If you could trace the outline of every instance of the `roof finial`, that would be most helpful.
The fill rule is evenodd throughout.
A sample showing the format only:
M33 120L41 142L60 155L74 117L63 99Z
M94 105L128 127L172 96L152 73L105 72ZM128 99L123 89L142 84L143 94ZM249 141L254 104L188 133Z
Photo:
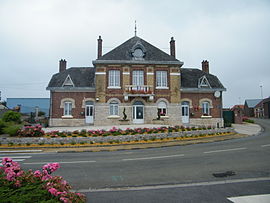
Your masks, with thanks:
M135 36L137 36L137 32L136 19L135 22Z

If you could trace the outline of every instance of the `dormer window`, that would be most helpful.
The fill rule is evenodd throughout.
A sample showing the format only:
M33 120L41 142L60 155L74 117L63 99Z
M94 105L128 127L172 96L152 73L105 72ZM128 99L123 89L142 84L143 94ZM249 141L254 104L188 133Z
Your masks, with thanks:
M211 87L205 75L203 76L200 78L199 77L198 84L198 88L211 88Z
M146 51L143 45L139 42L137 42L133 47L131 51L131 54L134 60L144 60L145 53Z
M74 84L70 76L71 75L68 75L64 82L62 86L65 87L74 87Z

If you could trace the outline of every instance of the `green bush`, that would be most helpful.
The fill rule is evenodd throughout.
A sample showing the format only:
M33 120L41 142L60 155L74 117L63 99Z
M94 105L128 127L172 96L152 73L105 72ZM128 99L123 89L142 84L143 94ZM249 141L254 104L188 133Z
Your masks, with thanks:
M0 120L0 134L3 134L4 133L3 129L6 127L7 127L8 124L1 119Z
M11 136L16 136L18 131L20 130L21 126L15 125L10 125L6 127L3 129L3 131L5 134L9 134Z
M5 112L2 119L4 120L2 121L9 122L21 123L21 114L17 112L10 111L6 111L8 112Z

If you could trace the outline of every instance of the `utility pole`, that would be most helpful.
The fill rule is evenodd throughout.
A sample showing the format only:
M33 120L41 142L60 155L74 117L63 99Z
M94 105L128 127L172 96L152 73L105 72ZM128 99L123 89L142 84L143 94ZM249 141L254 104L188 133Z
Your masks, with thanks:
M262 119L264 117L264 113L263 102L263 86L261 83L260 87L261 91L261 99L262 99L261 103L260 116Z

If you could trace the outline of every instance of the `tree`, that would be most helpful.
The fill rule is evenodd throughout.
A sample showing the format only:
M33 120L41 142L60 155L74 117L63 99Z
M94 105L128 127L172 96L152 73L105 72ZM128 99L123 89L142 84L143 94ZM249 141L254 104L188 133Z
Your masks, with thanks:
M20 123L21 121L21 114L17 112L10 111L6 111L8 112L5 112L2 118L3 121L7 122L11 122Z

